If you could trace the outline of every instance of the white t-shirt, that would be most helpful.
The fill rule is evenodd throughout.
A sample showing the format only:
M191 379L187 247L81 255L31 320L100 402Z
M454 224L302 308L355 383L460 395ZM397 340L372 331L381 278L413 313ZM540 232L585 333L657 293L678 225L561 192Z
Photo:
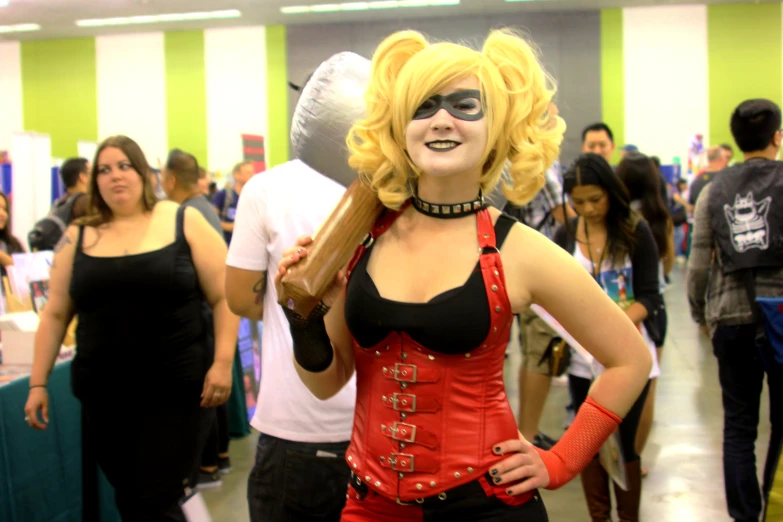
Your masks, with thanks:
M351 380L337 395L326 401L316 399L300 380L294 367L292 341L288 323L279 305L273 278L284 250L294 245L298 236L313 235L337 204L345 190L342 186L316 172L300 161L296 160L275 167L252 178L244 187L238 205L235 226L227 260L227 266L252 271L267 271L261 351L262 374L257 405L251 425L262 433L287 440L301 442L337 442L350 440L355 399L355 379Z
M625 309L634 302L633 283L633 270L630 258L626 256L625 263L622 267L613 266L610 260L604 260L601 266L598 280L604 290L621 308ZM567 371L572 375L588 379L592 379L603 371L603 366L596 361L588 362L576 350L572 350L571 362ZM643 323L638 328L651 354L653 362L649 378L657 378L660 374L655 346ZM573 253L575 258L589 273L593 274L593 263L582 252L577 244Z

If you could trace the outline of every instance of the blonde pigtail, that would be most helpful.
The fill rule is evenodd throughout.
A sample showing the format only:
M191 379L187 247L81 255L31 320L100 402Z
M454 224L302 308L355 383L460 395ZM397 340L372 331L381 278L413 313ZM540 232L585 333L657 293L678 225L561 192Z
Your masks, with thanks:
M409 167L404 150L404 129L394 130L391 107L395 105L394 95L397 79L401 70L413 56L428 46L428 42L420 33L413 31L401 31L386 38L378 47L372 59L372 64L370 84L365 94L366 116L351 128L347 137L347 144L349 151L349 165L358 173L359 177L368 183L377 194L382 203L388 208L397 209L410 197L410 187L407 181Z
M544 184L544 173L558 157L565 129L564 120L550 113L550 106L556 90L555 82L544 70L536 52L524 38L510 30L498 30L491 33L484 45L483 54L496 68L501 77L508 102L503 121L493 122L506 129L506 133L497 134L504 137L498 140L497 151L503 162L508 158L508 182L504 183L503 190L508 200L520 206L530 201ZM504 168L502 164L494 167L500 170Z

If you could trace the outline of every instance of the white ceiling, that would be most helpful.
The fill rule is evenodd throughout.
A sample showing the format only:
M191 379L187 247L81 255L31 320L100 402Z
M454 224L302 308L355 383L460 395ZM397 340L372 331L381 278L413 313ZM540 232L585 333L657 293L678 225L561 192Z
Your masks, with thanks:
M779 1L775 0L541 0L507 4L504 0L461 0L460 6L429 8L413 8L346 13L282 15L279 8L283 6L328 3L341 0L8 0L10 5L0 8L0 26L35 22L43 27L40 32L0 34L0 40L45 39L119 33L250 25L329 23L355 21L474 15L527 11L590 10L596 8L695 3L753 3ZM216 21L164 23L104 28L79 28L74 25L74 20L214 10L239 9L242 13L242 18Z

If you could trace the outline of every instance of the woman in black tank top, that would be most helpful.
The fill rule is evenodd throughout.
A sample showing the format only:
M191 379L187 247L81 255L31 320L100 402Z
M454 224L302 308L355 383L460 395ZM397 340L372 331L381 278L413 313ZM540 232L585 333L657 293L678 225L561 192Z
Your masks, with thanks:
M55 251L50 283L50 296L37 333L29 399L25 409L27 422L34 428L44 429L37 411L48 406L46 383L67 327L74 315L78 316L76 355L72 363L72 390L82 404L85 426L83 436L115 491L117 505L124 522L148 520L186 521L179 505L184 493L183 481L191 479L197 467L208 423L214 418L211 408L226 401L231 388L231 372L239 321L227 308L223 291L226 248L224 242L199 213L169 202L156 202L147 174L150 169L138 145L128 138L119 136L107 139L97 151L92 173L88 215L78 227L70 227ZM213 308L216 344L209 343L202 303L205 298Z

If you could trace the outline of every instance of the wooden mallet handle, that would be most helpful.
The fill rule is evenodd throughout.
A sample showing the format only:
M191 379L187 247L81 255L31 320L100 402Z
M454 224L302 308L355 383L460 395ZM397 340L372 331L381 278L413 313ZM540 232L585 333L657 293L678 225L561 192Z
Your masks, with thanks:
M370 230L382 211L383 205L372 190L362 180L356 180L348 188L338 204L313 238L313 242L307 247L308 255L300 262L291 268L289 273L282 277L282 288L278 298L278 304L293 310L303 317L308 317L333 283L338 272L346 266L358 245Z

